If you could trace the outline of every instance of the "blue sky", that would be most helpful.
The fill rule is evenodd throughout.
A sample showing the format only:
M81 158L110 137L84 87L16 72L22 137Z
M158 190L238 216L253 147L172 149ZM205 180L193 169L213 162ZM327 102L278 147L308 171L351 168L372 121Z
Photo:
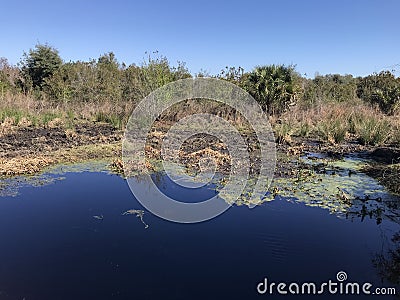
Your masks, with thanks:
M296 64L298 72L313 77L316 71L321 74L332 73L365 75L393 65L398 76L400 68L400 1L394 0L371 1L365 0L342 0L328 1L318 0L232 1L125 1L118 0L108 1L49 1L39 0L30 1L0 1L0 25L1 31L0 56L7 57L11 63L18 63L23 53L38 43L48 43L57 48L65 61L97 58L102 54L113 50L119 61L128 64L141 62L145 56L145 51L158 51L172 62L184 61L193 74L203 69L215 74L226 66L241 66L249 71L256 65L271 64Z

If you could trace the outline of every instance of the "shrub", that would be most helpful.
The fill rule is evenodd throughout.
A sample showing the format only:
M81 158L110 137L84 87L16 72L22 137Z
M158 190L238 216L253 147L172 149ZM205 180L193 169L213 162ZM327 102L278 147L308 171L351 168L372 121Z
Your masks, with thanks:
M347 124L347 120L345 119L338 119L334 120L332 119L328 119L322 121L318 124L317 129L318 132L320 137L325 141L327 141L333 144L340 143L344 141L347 133L348 131Z
M389 140L391 129L391 125L389 121L385 119L377 119L379 118L369 116L360 120L357 125L357 130L356 134L359 136L359 140L362 144L367 145L380 145L384 143Z
M393 114L400 106L400 78L396 78L391 72L387 71L383 71L378 74L374 74L361 79L359 81L357 88L357 96L361 99L367 102L372 104L376 104L386 113Z
M277 143L282 144L283 142L287 142L290 143L292 134L293 134L293 129L290 123L286 122L282 122L280 123L276 123L274 127L275 137Z

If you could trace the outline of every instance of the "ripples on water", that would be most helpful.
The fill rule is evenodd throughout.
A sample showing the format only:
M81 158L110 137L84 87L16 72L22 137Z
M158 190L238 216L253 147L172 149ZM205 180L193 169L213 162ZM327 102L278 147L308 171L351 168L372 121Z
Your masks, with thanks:
M398 264L395 248L400 246L395 237L400 231L398 216L398 198L386 192L382 186L358 170L363 161L349 158L342 161L332 161L327 164L324 173L316 173L297 182L280 179L273 182L281 188L274 200L251 209L244 205L234 206L218 217L204 223L185 225L164 221L146 211L132 195L125 180L104 170L104 165L59 168L43 175L3 180L0 188L4 192L0 198L0 299L220 299L257 299L256 285L266 276L271 281L300 282L309 281L322 282L335 278L337 271L344 270L352 281L370 282L377 286L395 286L399 275L387 268ZM173 195L182 201L199 201L216 193L212 186L207 186L194 192L175 186L162 174L157 174L158 185L167 194ZM345 203L337 198L338 186L353 198L358 197L362 200ZM144 212L142 219L135 214L122 214L132 209ZM310 165L321 163L318 159L305 159ZM365 200L366 194L370 198L381 197L382 201ZM349 170L355 171L349 176Z

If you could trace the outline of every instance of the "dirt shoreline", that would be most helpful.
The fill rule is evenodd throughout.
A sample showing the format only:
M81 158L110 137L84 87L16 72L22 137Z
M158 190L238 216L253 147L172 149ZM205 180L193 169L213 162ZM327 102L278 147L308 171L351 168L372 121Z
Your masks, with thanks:
M37 173L49 166L64 163L72 163L95 159L108 159L112 160L120 157L121 149L121 141L123 133L105 123L85 123L77 124L74 129L66 129L62 127L32 127L14 128L7 133L0 136L0 177L32 174Z
M106 159L110 161L110 167L116 171L122 172L123 166L121 158L123 132L115 129L110 124L87 122L78 124L72 129L66 129L62 127L34 127L14 128L7 133L0 136L0 178L39 173L49 166L65 163L73 163L91 160ZM393 192L400 193L399 175L400 149L395 147L377 147L361 145L354 141L335 145L324 143L314 139L294 138L288 143L277 144L277 161L275 173L275 177L291 177L299 166L297 158L308 153L317 153L324 154L331 159L340 158L345 155L357 153L376 160L365 172L375 178ZM187 166L195 171L199 168L198 159L205 154L216 157L219 167L218 171L227 172L231 167L227 158L226 148L221 145L220 141L201 136L183 145L183 150L179 157ZM146 147L148 157L155 161L159 160L162 139L169 126L162 126L152 132ZM204 138L208 146L204 148ZM387 176L389 170L391 175Z

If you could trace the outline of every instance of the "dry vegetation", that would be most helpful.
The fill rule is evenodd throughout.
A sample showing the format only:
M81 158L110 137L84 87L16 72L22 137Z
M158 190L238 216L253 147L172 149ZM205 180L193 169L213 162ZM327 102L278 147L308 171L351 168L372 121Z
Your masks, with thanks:
M400 143L400 117L398 114L392 115L386 115L378 108L367 105L358 100L350 102L336 103L334 102L305 109L297 107L272 120L278 141L285 141L290 143L292 136L309 137L319 138L322 142L327 142L331 144L338 144L344 142L357 142L364 145L373 145L377 146L386 145L392 145L397 147Z
M53 163L100 157L111 157L115 155L120 143L122 132L135 105L152 91L168 83L192 76L182 63L172 67L165 57L148 58L140 66L120 64L112 52L103 55L96 60L64 63L55 49L47 45L37 45L26 54L18 67L9 65L6 59L0 57L0 174L7 175L36 172ZM400 148L400 79L387 71L360 78L349 75L331 74L308 79L296 73L293 66L271 65L257 67L246 74L242 68L227 68L214 77L234 83L251 94L269 116L279 145L289 154L295 149L303 149L310 140L324 146L338 149L344 145L357 145L369 148L381 146ZM248 120L228 107L212 102L191 100L171 108L160 117L166 125L192 113L208 112L224 118L248 134ZM113 132L98 130L108 123ZM120 165L116 160L115 167Z

